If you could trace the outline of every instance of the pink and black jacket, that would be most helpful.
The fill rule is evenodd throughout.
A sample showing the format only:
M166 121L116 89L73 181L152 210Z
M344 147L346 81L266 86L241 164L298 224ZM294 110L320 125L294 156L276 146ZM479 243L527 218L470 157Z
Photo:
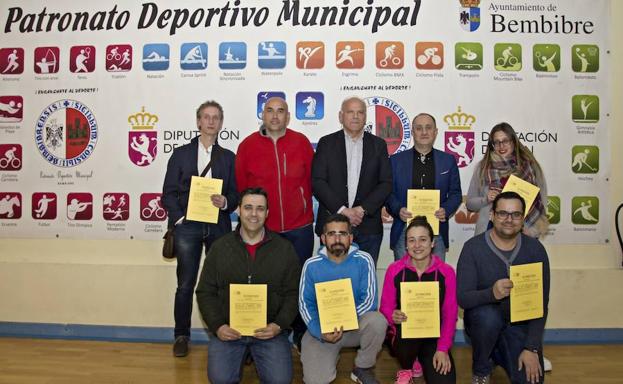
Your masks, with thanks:
M392 319L392 312L396 309L400 309L400 283L416 281L438 281L440 292L440 315L441 319L440 330L440 336L437 342L437 350L447 352L452 347L456 325L458 309L456 294L456 277L454 269L436 256L432 255L432 262L428 269L419 277L415 268L411 264L408 253L400 259L389 266L385 276L381 300L380 311L386 318L389 325L388 332L393 340L399 333Z

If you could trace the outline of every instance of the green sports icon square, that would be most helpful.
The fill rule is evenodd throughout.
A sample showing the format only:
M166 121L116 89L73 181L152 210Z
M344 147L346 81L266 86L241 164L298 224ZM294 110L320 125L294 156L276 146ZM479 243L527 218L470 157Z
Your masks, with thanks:
M593 225L599 223L599 199L594 196L577 196L572 198L572 221L574 224L589 225Z
M520 44L510 43L497 43L494 47L494 51L495 69L499 71L520 71L522 67L522 48Z
M482 44L475 42L460 42L455 44L455 68L458 70L481 70L483 67L483 49Z
M595 95L574 95L572 98L572 120L577 123L595 123L599 121L599 97Z
M560 223L561 207L561 201L559 196L548 196L548 202L546 208L546 215L550 224L556 224Z
M596 45L573 45L571 55L572 68L574 72L587 73L593 73L599 71L599 47Z
M556 44L535 44L533 47L533 67L535 71L540 72L558 72L560 69L560 46Z
M599 172L599 148L596 146L573 146L572 151L572 172L579 174L593 174Z

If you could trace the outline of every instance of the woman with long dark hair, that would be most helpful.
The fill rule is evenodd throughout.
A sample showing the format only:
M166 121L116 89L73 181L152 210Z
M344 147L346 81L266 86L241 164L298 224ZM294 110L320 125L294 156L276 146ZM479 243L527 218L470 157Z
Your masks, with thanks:
M540 188L539 193L525 218L523 233L532 237L540 237L546 234L549 222L546 215L547 197L546 183L542 169L532 153L526 146L520 143L514 129L505 121L494 126L490 132L485 155L476 168L470 183L466 201L467 210L479 213L475 231L476 235L485 231L489 223L489 214L492 201L503 189L510 176L514 175Z

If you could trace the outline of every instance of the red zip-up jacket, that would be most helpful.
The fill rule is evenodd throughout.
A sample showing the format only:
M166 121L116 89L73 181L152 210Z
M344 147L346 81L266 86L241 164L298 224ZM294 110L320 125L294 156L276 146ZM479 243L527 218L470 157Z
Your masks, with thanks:
M278 232L285 232L303 227L313 222L313 213L311 187L311 168L313 156L313 148L305 135L286 128L286 133L275 142L266 134L265 129L260 129L243 140L238 147L235 164L236 184L240 192L249 187L261 187L267 191L269 212L266 224L269 229Z

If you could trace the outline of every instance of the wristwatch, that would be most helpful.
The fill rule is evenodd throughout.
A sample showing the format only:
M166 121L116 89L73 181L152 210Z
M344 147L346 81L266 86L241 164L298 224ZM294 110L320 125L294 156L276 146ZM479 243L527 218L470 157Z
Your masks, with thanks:
M538 354L539 350L535 348L524 347L524 351L525 350Z

